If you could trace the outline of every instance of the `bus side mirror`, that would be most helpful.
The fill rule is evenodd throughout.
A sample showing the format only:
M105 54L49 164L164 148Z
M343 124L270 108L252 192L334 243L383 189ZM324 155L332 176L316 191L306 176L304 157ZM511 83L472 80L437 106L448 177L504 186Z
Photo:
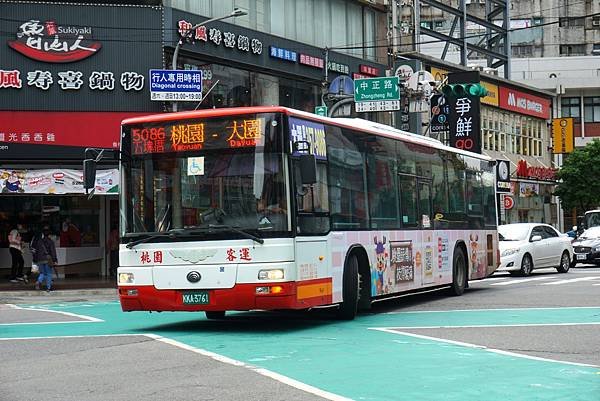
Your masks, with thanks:
M314 155L310 154L302 154L300 157L300 170L301 180L303 185L311 185L317 183L316 176L316 159Z
M85 189L87 194L89 189L95 188L96 174L96 161L93 159L85 159L83 162L84 190Z

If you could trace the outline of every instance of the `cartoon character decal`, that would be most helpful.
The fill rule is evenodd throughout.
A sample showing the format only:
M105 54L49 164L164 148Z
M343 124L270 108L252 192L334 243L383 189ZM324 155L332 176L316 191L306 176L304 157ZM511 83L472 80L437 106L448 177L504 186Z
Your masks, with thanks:
M385 245L387 241L385 236L383 236L383 241L378 241L377 235L374 239L376 258L376 266L373 277L373 286L372 291L375 295L379 295L384 294L384 273L387 268L388 260L389 256L387 251Z
M470 255L471 273L479 276L485 269L485 262L482 257L478 241L480 236L477 234L470 234L469 238L470 240Z

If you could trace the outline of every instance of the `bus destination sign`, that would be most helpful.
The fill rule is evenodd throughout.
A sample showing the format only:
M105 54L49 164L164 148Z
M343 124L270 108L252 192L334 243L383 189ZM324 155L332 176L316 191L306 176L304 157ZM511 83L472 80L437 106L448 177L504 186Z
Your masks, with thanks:
M239 119L204 122L195 121L179 122L162 126L151 125L142 127L131 127L132 154L136 155L175 152L192 151L207 149L221 149L254 147L263 143L264 133L264 119L260 118L249 119L239 118Z

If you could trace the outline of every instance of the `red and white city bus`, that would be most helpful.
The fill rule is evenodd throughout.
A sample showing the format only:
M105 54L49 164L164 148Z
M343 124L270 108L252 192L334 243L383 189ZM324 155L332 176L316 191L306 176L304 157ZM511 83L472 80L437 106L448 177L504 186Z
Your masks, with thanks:
M242 107L162 114L128 119L122 123L120 206L121 243L117 282L123 311L205 311L208 318L222 318L228 310L261 310L302 309L332 305L341 319L353 319L359 309L370 307L371 302L419 290L448 287L455 296L463 293L469 279L481 279L494 273L499 261L497 242L494 162L488 157L444 146L441 142L360 119L327 118L283 107Z

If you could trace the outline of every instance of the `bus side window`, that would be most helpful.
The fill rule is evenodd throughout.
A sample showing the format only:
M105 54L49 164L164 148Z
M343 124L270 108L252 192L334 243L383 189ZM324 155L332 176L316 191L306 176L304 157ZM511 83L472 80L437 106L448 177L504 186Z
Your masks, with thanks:
M401 174L399 177L399 186L401 206L401 215L403 227L415 227L418 225L417 214L417 192L416 177Z

